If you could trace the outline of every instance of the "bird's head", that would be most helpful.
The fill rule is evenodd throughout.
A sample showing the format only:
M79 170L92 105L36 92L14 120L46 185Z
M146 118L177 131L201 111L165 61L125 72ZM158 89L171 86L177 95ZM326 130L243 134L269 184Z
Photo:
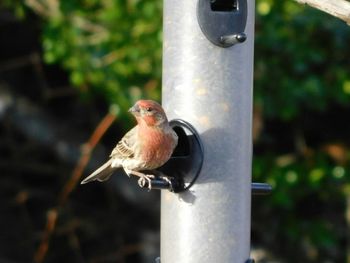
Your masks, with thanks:
M168 121L165 113L161 105L154 101L150 100L140 100L136 102L134 106L129 109L129 113L130 112L134 115L136 119L139 124L144 123L148 126L159 126L165 123Z

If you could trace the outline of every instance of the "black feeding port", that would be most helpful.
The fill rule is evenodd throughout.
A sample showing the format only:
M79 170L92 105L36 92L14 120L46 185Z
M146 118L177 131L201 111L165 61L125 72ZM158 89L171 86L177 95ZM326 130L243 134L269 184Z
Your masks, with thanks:
M212 0L210 1L211 9L212 11L223 12L237 11L238 9L238 1L236 0Z
M154 172L158 175L156 178L151 180L151 189L167 189L173 192L181 192L187 190L193 185L199 174L203 163L203 147L199 135L194 128L194 127L185 121L177 119L170 121L170 125L178 135L178 144L174 151L172 156L168 162ZM146 183L143 187L149 187Z
M185 131L182 127L178 126L173 126L172 128L176 133L178 137L178 144L174 151L172 155L172 157L188 157L190 154L190 142Z

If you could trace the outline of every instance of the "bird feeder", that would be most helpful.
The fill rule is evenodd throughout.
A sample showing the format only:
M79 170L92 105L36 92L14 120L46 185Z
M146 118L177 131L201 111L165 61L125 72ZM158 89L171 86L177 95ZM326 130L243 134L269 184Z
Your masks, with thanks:
M161 254L159 260L163 263L210 263L214 262L231 263L253 262L250 258L250 241L251 193L263 194L272 190L267 184L251 183L252 143L252 101L253 79L254 17L254 0L164 0L163 37L163 79L162 102L171 124L179 137L179 142L173 156L161 171L168 176L168 180L152 180L152 189L169 189L161 192Z
M175 194L168 191L161 191L161 248L160 259L162 263L180 263L245 262L249 259L250 247L252 133L252 97L253 75L254 21L254 0L164 0L163 23L163 79L162 102L169 120L180 119L191 125L198 133L203 149L203 163L195 182L188 190Z

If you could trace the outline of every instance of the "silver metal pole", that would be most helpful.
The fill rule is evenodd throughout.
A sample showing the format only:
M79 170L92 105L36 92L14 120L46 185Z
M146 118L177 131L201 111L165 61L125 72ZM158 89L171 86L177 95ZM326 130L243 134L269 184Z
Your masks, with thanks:
M214 45L202 33L196 16L197 0L164 0L164 23L163 66L163 104L170 120L180 118L192 124L199 133L204 146L204 163L199 177L190 190L179 194L163 191L161 195L161 263L242 263L249 259L250 243L251 172L252 144L251 128L252 120L252 93L254 26L254 0L247 0L248 10L247 24L244 31L248 37L244 43L225 48Z

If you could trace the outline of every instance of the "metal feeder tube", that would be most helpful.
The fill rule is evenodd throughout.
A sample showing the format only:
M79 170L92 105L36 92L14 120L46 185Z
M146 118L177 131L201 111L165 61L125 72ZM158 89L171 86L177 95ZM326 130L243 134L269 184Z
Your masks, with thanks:
M247 0L247 14L244 32L246 38L245 42L235 44L229 47L223 47L210 41L203 33L197 19L197 8L198 0L164 0L163 47L163 80L162 103L170 119L182 119L191 124L197 131L203 144L204 159L200 174L189 190L175 194L169 191L161 191L161 253L160 258L162 263L243 263L249 259L250 247L251 189L252 134L252 103L254 28L254 0Z

